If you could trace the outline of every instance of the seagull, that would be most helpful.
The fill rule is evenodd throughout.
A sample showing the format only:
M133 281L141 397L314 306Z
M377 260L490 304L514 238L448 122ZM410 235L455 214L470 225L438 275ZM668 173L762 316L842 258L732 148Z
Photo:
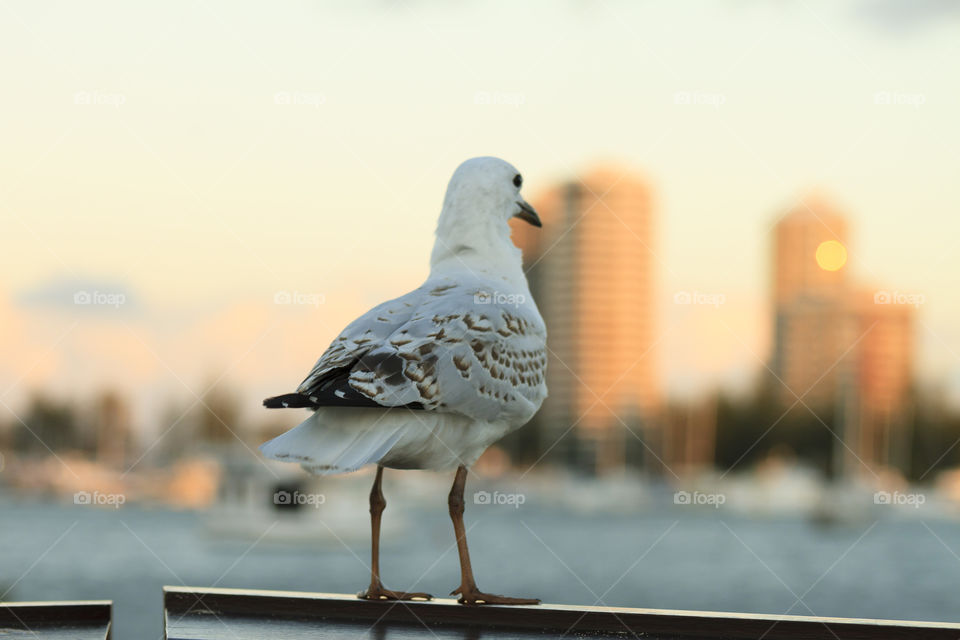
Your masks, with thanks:
M314 412L297 426L260 447L266 458L299 463L306 471L319 475L349 473L367 465L377 465L370 497L372 552L370 586L357 597L373 600L430 600L430 594L391 591L382 586L379 569L379 540L381 516L386 504L381 487L384 468L456 471L447 502L459 552L461 583L452 593L461 604L538 604L540 600L483 593L476 587L464 529L464 491L468 470L491 444L530 421L546 397L546 326L532 297L522 266L521 251L511 242L509 220L514 217L541 228L539 214L521 197L522 177L512 165L496 157L479 157L462 162L450 179L439 218L428 278L418 289L376 306L352 322L336 337L295 392L264 399L266 408L308 408Z

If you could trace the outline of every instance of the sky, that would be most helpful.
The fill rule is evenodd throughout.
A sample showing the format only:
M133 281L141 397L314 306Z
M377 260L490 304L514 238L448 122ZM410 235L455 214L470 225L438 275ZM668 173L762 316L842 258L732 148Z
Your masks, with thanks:
M799 198L814 191L837 205L851 220L848 269L870 287L923 295L917 327L919 377L960 397L960 300L954 291L960 267L960 150L959 11L939 0L860 2L463 2L251 3L247 2L87 3L0 0L0 122L0 261L0 400L16 413L34 388L69 398L109 386L130 392L145 422L170 398L191 400L216 383L239 388L252 408L264 395L293 389L338 330L369 306L414 288L426 277L433 230L447 179L461 160L478 155L502 156L523 171L527 198L602 161L643 175L654 188L659 288L655 311L666 336L658 357L669 394L687 398L716 387L742 391L755 379L769 350L769 266L772 223ZM724 295L720 307L672 305L677 290ZM73 300L77 292L90 294L89 305Z

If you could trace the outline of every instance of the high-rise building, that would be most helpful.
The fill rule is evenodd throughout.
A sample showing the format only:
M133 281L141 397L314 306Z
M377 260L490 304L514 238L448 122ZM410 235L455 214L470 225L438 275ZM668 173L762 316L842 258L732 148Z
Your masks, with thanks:
M848 288L845 255L847 240L847 222L839 213L821 198L809 198L781 218L776 225L773 264L774 348L770 366L776 379L772 384L781 403L790 406L801 396L805 404L816 410L831 408L836 401L837 381L844 373L844 357L857 337L848 310Z
M865 472L862 461L872 466L894 466L906 471L910 462L909 423L912 418L910 400L913 365L913 322L915 307L897 301L884 292L862 291L855 297L857 334L863 336L857 348L858 354L856 365L857 394L853 411L848 412L853 418L847 429L848 444L861 460L852 457L851 451L846 451L845 468L850 471Z
M710 395L699 401L690 401L677 405L665 407L662 413L663 419L663 436L660 443L661 456L667 468L675 474L696 474L712 469L715 463L718 396Z
M131 419L129 406L124 398L118 393L114 391L107 391L100 394L96 401L94 413L96 446L96 457L98 462L116 468L123 468L130 446L133 433L130 423Z
M597 168L574 180L554 186L533 202L543 220L543 229L515 228L514 239L524 251L525 266L534 296L547 323L549 355L547 378L549 394L534 426L541 438L538 446L582 467L600 471L622 467L630 450L643 447L630 432L640 436L658 404L660 395L655 342L655 260L651 192L647 183L634 173L615 168Z
M843 247L847 245L848 225L844 216L823 197L814 195L807 197L778 221L775 227L774 268L774 302L778 305L789 304L799 299L838 299L847 294L847 270L843 255L818 257L818 251L823 243L837 243Z
M774 346L770 365L775 396L785 408L797 403L800 411L811 410L838 434L837 459L838 469L849 474L868 472L868 468L905 465L904 426L909 419L908 402L912 371L913 307L886 292L865 292L847 276L847 220L821 197L809 198L778 221L775 230L773 271Z

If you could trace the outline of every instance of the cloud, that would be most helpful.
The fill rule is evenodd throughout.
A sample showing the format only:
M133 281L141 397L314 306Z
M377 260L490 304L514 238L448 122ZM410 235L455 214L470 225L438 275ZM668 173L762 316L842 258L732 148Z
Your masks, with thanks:
M960 4L954 0L865 0L857 5L855 12L857 17L885 31L903 34L920 30L943 22L949 19L953 21L960 19Z
M118 281L102 280L90 278L53 278L18 293L14 299L18 306L29 309L55 309L64 311L90 313L114 313L118 311L130 312L139 308L138 298L130 286Z

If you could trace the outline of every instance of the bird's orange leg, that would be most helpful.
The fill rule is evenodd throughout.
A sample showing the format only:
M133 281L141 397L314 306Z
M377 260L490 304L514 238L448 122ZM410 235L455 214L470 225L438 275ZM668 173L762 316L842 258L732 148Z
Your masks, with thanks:
M369 588L364 592L358 594L358 598L372 600L409 600L418 599L429 600L433 598L430 594L418 592L399 592L385 589L381 583L379 569L379 544L381 516L386 504L381 488L383 467L378 464L375 480L370 495L371 532L372 542L371 581Z
M480 592L475 583L470 560L463 520L464 508L464 493L467 471L466 466L460 465L457 470L454 482L448 498L449 512L452 520L457 542L461 571L461 585L450 594L453 595L460 594L459 603L472 605L485 604L514 605L528 605L541 603L538 599L514 598Z

